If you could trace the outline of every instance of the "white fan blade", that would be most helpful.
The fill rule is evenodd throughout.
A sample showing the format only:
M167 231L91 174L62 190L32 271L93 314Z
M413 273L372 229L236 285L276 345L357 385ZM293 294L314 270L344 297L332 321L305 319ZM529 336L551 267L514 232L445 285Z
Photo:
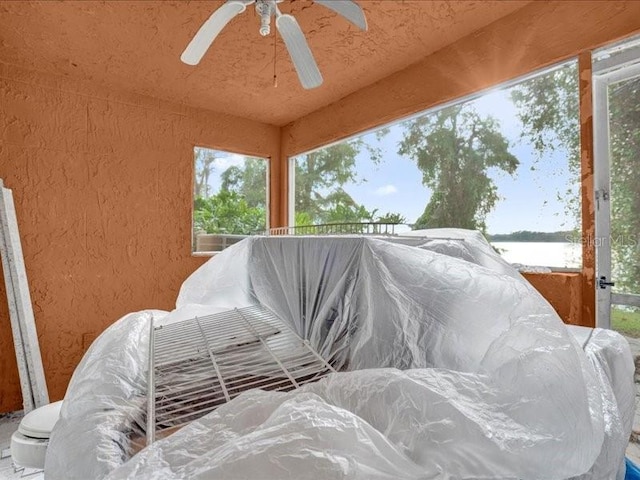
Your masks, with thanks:
M201 27L181 55L181 61L186 64L191 65L197 65L222 29L236 16L244 11L247 5L253 3L254 0L229 0L218 8Z
M313 0L317 3L332 10L342 16L362 30L367 31L367 22L363 11L360 6L351 0Z
M306 89L311 89L322 85L323 79L303 33L299 25L293 16L286 14L278 14L276 18L276 26L284 41L302 85Z

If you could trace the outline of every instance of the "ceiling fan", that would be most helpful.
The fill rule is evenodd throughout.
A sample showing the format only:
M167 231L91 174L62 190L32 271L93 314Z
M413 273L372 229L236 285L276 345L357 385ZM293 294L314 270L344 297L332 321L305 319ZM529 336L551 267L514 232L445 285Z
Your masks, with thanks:
M181 62L190 65L197 65L222 29L235 17L246 10L247 6L255 3L255 9L261 21L260 34L265 37L270 34L271 17L275 16L276 27L283 39L301 83L305 89L316 88L322 84L323 79L303 33L296 19L291 15L281 13L277 5L284 0L229 0L217 9L201 27L181 55ZM352 0L314 0L314 2L332 10L363 30L367 30L367 23L363 11L359 5Z

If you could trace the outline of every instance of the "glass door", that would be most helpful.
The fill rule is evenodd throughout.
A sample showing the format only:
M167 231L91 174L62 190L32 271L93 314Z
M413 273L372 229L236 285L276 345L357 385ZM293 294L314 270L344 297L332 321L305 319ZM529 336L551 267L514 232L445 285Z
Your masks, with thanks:
M598 52L594 57L594 125L596 236L595 240L597 267L596 275L597 303L597 326L615 329L628 336L640 337L640 44L636 43L613 47L608 51Z

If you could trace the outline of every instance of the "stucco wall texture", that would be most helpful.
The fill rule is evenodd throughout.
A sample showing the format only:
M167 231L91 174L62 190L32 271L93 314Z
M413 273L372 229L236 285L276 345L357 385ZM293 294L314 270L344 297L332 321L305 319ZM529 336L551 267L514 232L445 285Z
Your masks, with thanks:
M182 281L206 259L191 256L191 229L193 146L197 144L268 157L278 153L280 130L263 124L164 103L148 98L104 91L65 78L45 76L0 64L0 177L13 192L42 355L51 400L61 399L74 369L93 338L123 314L147 308L171 309ZM0 284L0 412L21 409L22 404L3 280Z

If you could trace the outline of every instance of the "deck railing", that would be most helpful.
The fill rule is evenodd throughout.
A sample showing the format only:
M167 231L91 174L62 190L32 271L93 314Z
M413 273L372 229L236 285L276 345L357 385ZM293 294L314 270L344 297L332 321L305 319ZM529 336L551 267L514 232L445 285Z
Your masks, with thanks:
M353 223L334 223L272 228L265 234L274 236L285 235L398 235L403 232L411 230L411 226L406 224L383 223L377 222L355 222Z
M355 223L334 223L272 228L266 231L258 233L258 235L275 236L307 235L369 235L396 236L410 230L412 225L374 222ZM195 253L217 253L251 235L211 234L197 233L195 239Z

